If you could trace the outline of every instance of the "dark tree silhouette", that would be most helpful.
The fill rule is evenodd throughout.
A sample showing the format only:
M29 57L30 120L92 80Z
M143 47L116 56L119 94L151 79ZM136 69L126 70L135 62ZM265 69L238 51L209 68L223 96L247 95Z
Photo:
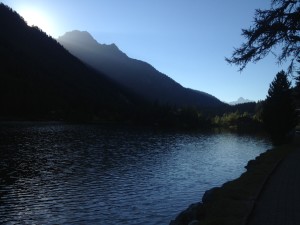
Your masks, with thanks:
M299 75L296 79L296 86L297 96L300 100L300 77ZM300 71L299 74L300 76Z
M239 65L241 72L249 62L257 62L266 56L270 53L274 53L277 59L277 63L281 63L287 60L290 60L289 71L287 72L291 72L296 69L294 64L295 60L300 59L300 0L272 0L271 8L267 10L263 10L257 9L254 18L254 25L247 29L242 29L242 35L248 40L239 47L235 49L231 57L225 59L231 64ZM277 49L281 48L281 51L275 53L271 50Z
M287 75L284 71L280 71L276 76L270 86L267 97L264 103L263 108L262 118L266 128L275 144L280 144L286 142L292 133L289 133L295 128L297 119L296 114L295 107L293 102L291 84L288 80Z
M298 75L295 79L296 83L295 84L295 100L298 110L300 107L300 71L298 71Z

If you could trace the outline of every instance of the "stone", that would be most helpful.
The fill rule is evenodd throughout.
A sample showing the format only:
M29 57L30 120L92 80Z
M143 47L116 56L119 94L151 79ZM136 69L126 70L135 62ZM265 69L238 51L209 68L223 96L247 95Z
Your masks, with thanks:
M187 225L200 225L200 221L196 220L194 220L192 221Z
M192 204L185 210L178 215L175 220L172 220L169 225L190 225L192 221L193 222L197 221L200 222L196 219L200 219L204 214L203 208L203 204L199 202L200 203L196 203ZM196 223L192 224L195 225L196 225Z
M218 191L219 187L215 187L211 189L206 191L205 192L202 198L202 202L205 203L211 201L212 197L213 199L213 194L217 189Z

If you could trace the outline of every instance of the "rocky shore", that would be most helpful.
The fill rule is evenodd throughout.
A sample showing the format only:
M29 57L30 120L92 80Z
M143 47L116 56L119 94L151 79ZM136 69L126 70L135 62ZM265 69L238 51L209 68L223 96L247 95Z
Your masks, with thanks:
M184 224L191 225L196 225L200 224L201 219L205 218L205 203L209 202L212 198L213 194L214 191L218 189L218 187L215 187L205 192L205 193L202 198L202 202L195 203L191 204L188 208L180 213L176 218L176 219L170 222L170 225L186 225Z
M240 177L235 180L227 182L220 187L213 188L205 192L201 202L192 204L185 210L180 213L175 219L171 221L169 225L220 225L218 224L227 225L242 225L246 223L252 211L256 201L264 185L280 163L289 153L295 149L294 144L289 144L266 151L254 159L249 161L246 167L246 172L241 175Z

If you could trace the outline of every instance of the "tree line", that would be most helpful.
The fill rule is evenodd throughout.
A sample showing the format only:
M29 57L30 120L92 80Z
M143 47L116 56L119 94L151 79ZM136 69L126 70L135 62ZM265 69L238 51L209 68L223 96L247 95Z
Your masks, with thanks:
M271 0L271 9L265 10L257 9L254 18L254 23L250 28L242 30L242 35L247 39L240 47L235 49L231 57L225 59L231 64L238 65L241 72L249 62L257 62L273 52L275 48L280 50L276 56L278 64L289 61L289 66L287 71L281 71L277 73L273 81L270 85L267 97L262 106L261 118L274 143L281 144L291 140L295 132L295 128L298 123L296 109L300 107L299 103L300 95L300 72L299 68L300 58L300 0ZM295 81L295 87L291 87L291 82L288 78L289 74Z

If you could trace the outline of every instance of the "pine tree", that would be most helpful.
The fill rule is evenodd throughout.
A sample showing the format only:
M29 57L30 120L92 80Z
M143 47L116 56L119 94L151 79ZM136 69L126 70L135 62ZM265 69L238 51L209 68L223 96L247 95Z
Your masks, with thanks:
M281 144L289 140L290 137L292 137L293 131L296 125L297 117L293 99L292 95L291 82L288 81L287 75L284 71L280 71L272 82L268 91L268 95L266 99L264 104L262 117L264 123L267 130L270 134L272 139L275 144Z

